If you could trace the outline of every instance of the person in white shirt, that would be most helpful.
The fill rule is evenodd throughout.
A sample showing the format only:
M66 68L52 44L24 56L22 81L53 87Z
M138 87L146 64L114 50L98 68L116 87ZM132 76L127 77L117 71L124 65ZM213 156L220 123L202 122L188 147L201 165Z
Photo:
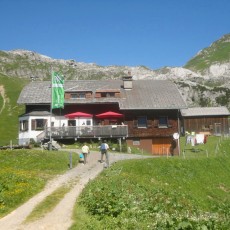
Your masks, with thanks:
M82 152L84 156L84 164L88 163L87 162L87 159L88 155L90 152L89 148L85 143L82 148Z

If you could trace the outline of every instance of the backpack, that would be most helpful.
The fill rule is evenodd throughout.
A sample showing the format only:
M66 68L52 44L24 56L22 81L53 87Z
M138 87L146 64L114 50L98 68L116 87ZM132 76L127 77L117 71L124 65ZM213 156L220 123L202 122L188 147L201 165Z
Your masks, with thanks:
M106 146L105 143L102 143L101 146L101 150L106 150Z

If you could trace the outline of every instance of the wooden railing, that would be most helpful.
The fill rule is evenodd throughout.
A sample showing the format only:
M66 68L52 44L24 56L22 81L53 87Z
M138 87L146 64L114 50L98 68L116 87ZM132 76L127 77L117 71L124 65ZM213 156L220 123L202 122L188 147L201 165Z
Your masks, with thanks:
M64 139L75 138L98 138L103 137L101 138L118 137L127 137L128 135L128 126L126 125L106 125L104 126L78 126L58 127L52 127L51 130L51 137L55 139L59 139L60 138ZM50 127L47 127L45 131L45 137L48 138L50 137Z

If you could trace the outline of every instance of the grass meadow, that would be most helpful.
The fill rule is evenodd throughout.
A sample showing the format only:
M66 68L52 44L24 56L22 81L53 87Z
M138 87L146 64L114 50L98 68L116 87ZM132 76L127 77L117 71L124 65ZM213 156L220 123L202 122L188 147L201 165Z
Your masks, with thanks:
M27 150L0 150L0 155L0 218L13 210L33 196L42 190L49 179L58 174L63 173L69 169L69 152L55 151ZM72 162L73 168L77 163L79 158L77 154L72 154Z
M0 118L1 116L0 123L0 146L7 145L9 145L11 140L14 144L18 144L17 135L18 137L18 116L24 113L24 106L20 105L17 104L18 97L22 89L28 82L28 80L15 77L8 77L2 74L0 74L0 85L2 92L2 94L0 94Z
M206 144L193 147L185 144L185 139L181 138L180 146L181 152L179 156L167 156L155 158L138 160L129 160L118 162L102 172L99 176L85 187L76 204L73 215L74 223L71 229L152 229L217 229L226 230L230 228L230 158L230 139L221 137L209 137ZM69 169L69 152L32 150L0 150L0 218L13 210L43 189L48 180ZM47 212L47 206L52 208L69 188L61 188L61 191L56 191L49 200L45 201L30 218L41 216L43 212ZM73 154L73 168L78 163L78 154Z
M200 229L204 230L209 229L230 229L230 140L218 137L209 137L207 144L193 147L184 145L185 139L181 138L181 152L180 156L155 158L151 159L137 160L129 160L116 163L108 169L104 170L102 174L93 181L88 184L81 195L76 205L74 215L75 223L71 229L170 229Z

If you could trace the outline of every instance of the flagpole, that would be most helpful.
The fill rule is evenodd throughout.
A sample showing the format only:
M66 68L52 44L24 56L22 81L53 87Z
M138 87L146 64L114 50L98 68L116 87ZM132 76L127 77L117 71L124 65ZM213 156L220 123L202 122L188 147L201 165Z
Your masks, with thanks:
M49 147L50 152L52 149L52 131L51 133L52 129L51 128L52 124L51 120L52 116L52 105L53 91L53 69L51 69L51 96L50 111L50 131L49 135L50 133L49 138L49 143L50 141Z
M49 150L52 150L52 121L51 123L52 115L52 109L64 108L64 77L58 73L57 72L53 72L53 68L52 70L51 81L51 96L50 113L50 143Z

